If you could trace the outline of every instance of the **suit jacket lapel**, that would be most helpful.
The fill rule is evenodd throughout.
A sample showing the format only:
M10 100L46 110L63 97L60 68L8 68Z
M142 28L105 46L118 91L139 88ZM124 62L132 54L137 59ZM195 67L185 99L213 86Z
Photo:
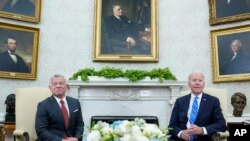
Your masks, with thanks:
M190 102L191 96L191 92L188 96L187 98L186 96L187 100L184 100L183 107L185 107L185 113L187 113L188 113L188 110ZM187 123L188 120L188 115L186 114L186 118L185 119Z
M64 126L65 129L66 127L65 126L63 114L59 105L54 97L55 96L51 96L53 107L55 108L55 112L58 114L55 114L59 117L57 117L59 120Z
M207 110L205 109L207 102L205 93L203 93L200 103L200 104L197 117L196 122L199 120L200 114L201 116L203 112Z
M72 119L73 113L72 114L73 110L73 106L72 101L69 101L71 100L66 97L67 102L69 110L69 112L68 110L70 117L69 115L68 128L71 124L71 122L73 118Z

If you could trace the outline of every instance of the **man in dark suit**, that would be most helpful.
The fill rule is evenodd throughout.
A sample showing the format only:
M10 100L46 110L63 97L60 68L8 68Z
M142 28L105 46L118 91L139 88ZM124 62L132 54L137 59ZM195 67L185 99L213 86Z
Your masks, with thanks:
M1 10L7 12L16 13L14 14L19 14L27 16L31 16L34 17L35 15L35 8L32 2L29 1L31 0L9 0Z
M119 5L114 5L112 6L113 10L113 15L109 16L104 19L104 32L106 32L107 37L105 38L108 38L108 46L112 46L113 52L111 53L118 54L150 54L150 47L143 44L142 43L139 38L139 31L145 30L144 26L142 26L133 22L126 17L126 16L122 14L122 7Z
M44 100L38 104L35 123L35 127L38 138L39 141L81 141L83 132L84 123L82 117L81 107L78 99L72 98L65 95L67 88L68 90L68 85L66 82L64 77L60 75L55 75L50 79L50 83L49 87L53 95Z
M178 98L175 103L172 113L169 125L169 128L173 128L170 131L172 141L173 140L179 140L181 141L186 140L209 141L212 135L217 132L226 130L226 125L225 120L222 114L222 112L218 98L212 96L203 92L205 84L204 79L204 74L200 72L194 72L189 75L188 84L191 89L191 93L182 97ZM194 105L195 98L197 103ZM195 108L196 110L196 114L192 114L195 113Z
M222 65L220 73L222 75L233 74L250 73L250 57L245 54L244 53L241 48L242 48L242 42L239 40L237 39L232 41L230 46L232 53L224 65Z
M17 72L22 73L26 73L30 72L25 62L22 57L16 54L17 42L15 38L9 37L8 39L7 37L5 44L8 50L4 52L0 53L0 71Z

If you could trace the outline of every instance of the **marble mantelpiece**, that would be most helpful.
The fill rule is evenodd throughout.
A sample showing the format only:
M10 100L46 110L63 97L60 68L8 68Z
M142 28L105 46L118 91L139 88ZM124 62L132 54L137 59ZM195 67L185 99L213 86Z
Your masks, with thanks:
M180 96L180 92L182 88L187 84L183 81L165 81L162 83L158 82L158 80L146 80L138 82L129 82L123 79L114 80L102 79L97 79L95 80L91 80L87 83L81 81L75 80L69 80L68 83L70 88L68 94L73 97L78 98L82 106L83 118L86 126L90 125L91 116L98 115L116 115L123 116L121 115L142 116L157 116L159 119L159 123L161 127L167 127L170 118L172 107L176 99Z

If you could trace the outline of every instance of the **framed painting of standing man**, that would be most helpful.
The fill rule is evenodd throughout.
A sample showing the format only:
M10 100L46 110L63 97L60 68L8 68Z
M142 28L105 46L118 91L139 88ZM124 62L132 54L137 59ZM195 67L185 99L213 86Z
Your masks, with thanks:
M28 27L17 25L2 23L0 21L0 73L0 77L10 78L27 79L36 79L37 73L37 65L38 51L39 29L37 28Z
M43 0L1 0L0 3L0 17L8 18L13 19L25 21L38 23L40 21L41 9L41 1Z
M96 61L148 61L146 62L158 61L158 35L157 0L95 0L95 16L94 37L93 60Z
M210 24L211 25L226 23L233 22L250 19L250 0L209 0Z
M249 47L250 41L250 25L243 25L245 26L240 26L222 29L213 30L210 32L211 36L211 50L212 66L213 82L224 82L243 81L250 80L250 45Z

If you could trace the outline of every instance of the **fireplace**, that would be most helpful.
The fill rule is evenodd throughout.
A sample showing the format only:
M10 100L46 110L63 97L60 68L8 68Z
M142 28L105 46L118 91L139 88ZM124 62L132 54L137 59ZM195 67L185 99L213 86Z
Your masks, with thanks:
M180 91L186 84L186 82L176 81L166 81L162 83L159 83L158 80L146 80L134 83L123 79L117 80L97 79L86 83L81 81L73 80L68 81L68 83L70 88L67 94L68 95L79 99L82 107L83 119L85 123L85 126L90 127L91 117L94 116L156 116L159 120L159 126L163 128L168 126L173 105L175 101L180 95ZM85 133L90 132L85 128Z

